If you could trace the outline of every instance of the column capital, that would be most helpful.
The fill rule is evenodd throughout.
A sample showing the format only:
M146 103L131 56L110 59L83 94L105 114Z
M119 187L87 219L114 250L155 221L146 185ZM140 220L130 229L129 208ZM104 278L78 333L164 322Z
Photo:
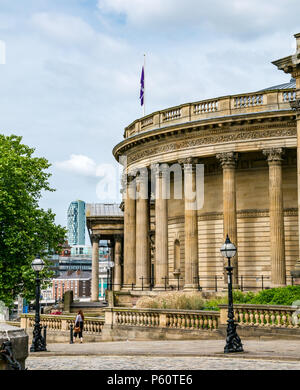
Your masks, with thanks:
M238 153L231 151L229 152L225 152L216 154L216 158L219 160L222 167L223 168L235 168L238 158Z
M126 192L126 189L133 181L136 177L136 176L135 172L123 172L121 178L121 187L120 192L123 196Z
M262 151L263 153L267 158L267 160L269 164L271 163L281 164L282 160L283 160L284 148L280 147L276 148L272 148L266 149Z
M290 105L292 109L293 110L297 112L297 114L300 114L300 99L296 99L295 101L291 101L290 104ZM298 93L300 93L300 92L298 89L297 91L299 91Z
M126 176L127 184L128 185L132 183L135 178L136 180L136 172L128 172Z
M153 174L156 178L160 178L164 176L163 175L169 171L169 164L167 163L156 163L151 165L151 174Z
M147 167L142 167L144 168L141 168L137 171L136 176L136 180L139 182L147 180L148 182L149 172L149 168Z
M121 242L123 238L124 237L120 234L118 234L114 235L114 237L115 242L118 241L116 242Z
M100 235L98 234L92 234L90 237L92 243L99 243L100 239Z
M179 159L178 162L180 165L193 165L199 163L199 160L201 160L197 157L187 157L185 158Z

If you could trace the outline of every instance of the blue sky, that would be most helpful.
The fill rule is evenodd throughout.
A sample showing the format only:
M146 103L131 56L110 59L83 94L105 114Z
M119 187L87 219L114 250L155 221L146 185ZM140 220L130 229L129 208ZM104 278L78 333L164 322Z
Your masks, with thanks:
M143 115L139 102L139 84L144 52L146 56L146 114L161 109L188 102L236 93L248 92L289 81L289 77L275 68L270 62L295 52L295 41L293 34L300 32L300 3L296 0L244 0L212 1L185 0L0 0L0 40L6 43L6 65L0 65L0 131L5 134L15 134L23 136L23 142L36 149L36 155L45 157L51 162L51 183L57 192L45 194L41 202L42 208L51 208L57 215L56 222L66 226L66 210L71 200L82 199L89 203L117 200L113 198L100 198L97 188L110 164L118 175L118 169L111 152L113 147L123 139L124 127Z

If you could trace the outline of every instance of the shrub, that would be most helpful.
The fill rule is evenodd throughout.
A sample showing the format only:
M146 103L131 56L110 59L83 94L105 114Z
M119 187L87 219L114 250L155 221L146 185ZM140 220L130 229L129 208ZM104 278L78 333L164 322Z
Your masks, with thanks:
M300 286L286 286L288 287L274 288L267 290L263 290L256 294L252 299L251 303L256 304L262 304L281 305L285 305L289 306L293 304L293 302L300 299Z
M156 296L150 297L142 297L137 300L136 308L170 309L189 310L219 310L218 305L229 303L227 295L212 298L204 300L201 296L199 292L178 292L170 292L162 293ZM263 290L257 293L249 292L243 292L239 290L233 290L233 300L234 304L255 304L284 305L291 306L296 300L300 300L300 286L288 286L286 287Z
M162 293L154 297L142 297L137 300L136 304L136 308L152 308L171 309L194 310L201 310L203 307L205 302L198 293L190 292L165 292L167 293Z

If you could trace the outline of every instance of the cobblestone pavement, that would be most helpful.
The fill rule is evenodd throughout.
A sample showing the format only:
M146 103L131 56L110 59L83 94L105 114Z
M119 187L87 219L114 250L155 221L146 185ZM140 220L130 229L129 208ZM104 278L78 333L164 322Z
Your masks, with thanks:
M52 356L46 357L35 357L29 356L26 361L26 367L29 370L162 370L160 369L169 370L300 370L300 361L296 362L275 360L267 360L218 358L202 357L140 357L124 356L120 357L114 356L80 356L56 357Z

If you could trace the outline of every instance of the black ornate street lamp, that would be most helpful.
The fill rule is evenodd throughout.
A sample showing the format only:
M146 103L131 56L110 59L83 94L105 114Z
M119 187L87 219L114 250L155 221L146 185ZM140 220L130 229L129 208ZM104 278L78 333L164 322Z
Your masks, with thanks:
M34 327L33 334L32 344L30 348L30 352L33 352L46 351L46 345L45 340L41 333L40 316L40 302L39 304L40 296L40 281L39 274L44 268L45 264L41 258L38 255L37 258L33 261L31 265L32 269L36 272L36 304L35 323Z
M233 301L232 290L232 274L233 268L230 261L232 257L236 255L237 250L234 244L230 240L228 234L227 235L226 240L220 249L222 256L227 258L228 262L228 266L226 268L227 273L228 277L228 311L227 330L226 345L224 348L224 353L240 352L244 352L242 343L236 331L236 326L234 319Z

